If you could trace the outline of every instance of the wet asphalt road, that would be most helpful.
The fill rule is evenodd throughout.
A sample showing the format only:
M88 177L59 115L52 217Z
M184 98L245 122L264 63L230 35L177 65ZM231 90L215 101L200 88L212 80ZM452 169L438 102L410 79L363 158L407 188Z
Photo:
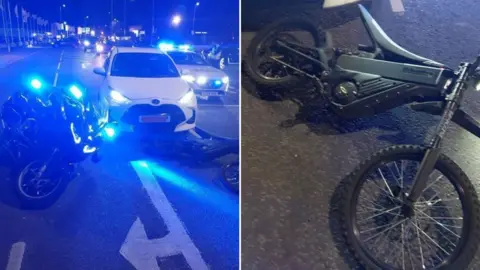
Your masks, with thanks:
M345 127L350 132L340 133L326 125L310 110L310 121L298 120L296 125L289 125L300 110L306 110L287 100L273 102L261 100L252 95L256 88L246 76L242 77L242 267L249 269L351 269L346 262L351 260L345 250L334 209L338 200L336 189L343 178L361 161L377 150L389 145L402 143L419 144L431 133L439 118L414 112L404 106L372 118L359 120ZM460 61L471 60L480 52L480 5L474 0L455 1L415 0L404 0L405 14L393 14L388 1L375 1L371 12L389 36L401 45L416 53L456 67ZM456 161L479 189L480 185L479 157L480 139L453 125L447 133L443 151ZM360 21L355 20L332 30L336 46L351 47L366 41L366 35ZM467 93L464 109L480 120L480 92ZM244 53L252 33L242 33L242 52ZM478 269L480 264L476 262L470 268Z
M167 161L143 154L138 148L128 143L114 143L105 147L105 157L98 165L88 161L81 165L79 177L73 181L57 203L45 210L33 211L20 210L5 181L2 182L0 190L0 269L17 270L20 260L21 270L36 269L208 269L238 269L238 197L225 190L219 183L220 165L216 163L200 166L187 165L177 161ZM61 53L63 57L58 74L58 86L77 83L87 88L90 93L98 87L102 77L93 74L92 67L103 64L103 57L96 57L92 54L85 54L79 49L36 48L20 50L9 56L0 55L0 98L2 102L31 75L38 74L47 82L53 83ZM198 126L218 136L238 138L238 97L233 94L220 103L200 105ZM8 171L2 168L2 180Z

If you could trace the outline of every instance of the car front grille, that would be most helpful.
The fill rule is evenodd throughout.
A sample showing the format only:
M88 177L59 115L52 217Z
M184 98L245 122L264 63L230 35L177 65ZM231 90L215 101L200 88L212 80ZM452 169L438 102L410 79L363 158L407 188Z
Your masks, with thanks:
M141 105L135 105L128 109L122 118L122 121L126 123L131 125L136 126L136 129L148 131L153 132L170 132L174 131L175 127L186 120L185 116L181 109L177 106L173 105L165 105L155 106L143 104ZM166 114L170 116L170 123L139 123L139 116L159 115L161 114Z

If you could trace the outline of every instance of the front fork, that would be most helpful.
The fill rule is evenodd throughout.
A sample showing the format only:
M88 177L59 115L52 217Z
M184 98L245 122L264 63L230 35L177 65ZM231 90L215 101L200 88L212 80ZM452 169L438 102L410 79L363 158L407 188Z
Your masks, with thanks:
M413 206L415 202L419 199L425 189L426 189L429 177L433 171L439 157L440 157L441 151L440 145L444 135L455 113L456 112L463 97L463 92L465 88L467 74L471 64L464 63L458 73L458 78L452 91L446 98L447 101L445 105L441 119L436 129L435 135L428 146L426 152L420 165L420 167L415 176L412 188L406 199L407 206Z
M436 131L435 136L431 141L427 148L426 152L421 162L420 167L415 176L412 188L407 198L407 203L412 204L418 200L427 186L427 183L430 175L433 171L436 163L441 153L441 148L440 148L442 139L451 120L454 114L458 107L457 103L454 101L448 101L441 119Z

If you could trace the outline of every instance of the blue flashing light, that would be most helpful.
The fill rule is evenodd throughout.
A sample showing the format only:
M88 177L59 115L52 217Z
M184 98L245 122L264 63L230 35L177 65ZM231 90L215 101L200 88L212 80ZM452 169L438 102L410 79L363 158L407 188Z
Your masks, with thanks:
M116 133L115 131L116 130L111 127L105 127L105 135L106 133L107 137L112 138L114 137Z
M78 99L82 98L83 94L81 89L75 85L72 85L69 89L69 90L73 95L74 96Z
M35 78L30 81L30 85L33 89L38 90L40 90L41 89L43 85L41 81L39 79Z
M191 46L187 44L182 44L184 45L179 45L178 47L180 50L187 51L191 50Z
M170 43L160 43L158 46L160 50L165 51L170 51L174 49L174 45Z
M215 86L219 86L222 85L222 81L220 80L215 80L214 82Z

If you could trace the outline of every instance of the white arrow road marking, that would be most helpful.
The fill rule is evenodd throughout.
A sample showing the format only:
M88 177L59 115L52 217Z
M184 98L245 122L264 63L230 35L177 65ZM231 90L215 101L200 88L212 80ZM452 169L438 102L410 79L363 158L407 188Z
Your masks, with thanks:
M156 257L166 257L182 253L190 267L194 270L209 270L199 251L187 233L182 223L150 169L145 167L142 162L135 161L130 163L135 170L152 202L158 212L162 217L169 231L168 235L160 239L148 239L143 225L139 219L135 221L130 230L125 241L121 247L120 252L124 258L128 260L137 270L148 270L159 269L156 259Z
M334 7L341 6L358 2L361 0L325 0L323 6L323 8L330 8Z
M24 242L18 242L14 244L13 244L11 249L10 251L8 263L6 269L7 270L20 270L24 254L26 243Z
M396 13L401 13L405 12L404 5L402 0L390 0L391 8L392 6L392 11Z

